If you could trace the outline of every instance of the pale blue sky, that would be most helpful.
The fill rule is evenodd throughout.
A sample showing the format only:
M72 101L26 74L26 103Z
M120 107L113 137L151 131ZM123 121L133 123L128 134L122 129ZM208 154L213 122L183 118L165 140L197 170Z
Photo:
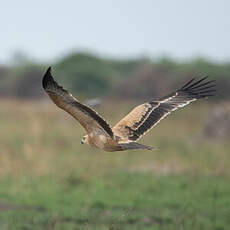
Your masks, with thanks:
M146 55L151 57L155 57L167 54L174 57L181 58L188 58L196 56L206 56L215 60L226 61L230 60L230 0L184 0L106 0L68 0L64 1L52 0L41 0L37 1L29 0L8 0L0 2L0 42L1 46L0 53L0 62L7 62L10 58L15 50L21 50L40 60L53 60L70 51L77 50L87 49L103 55L118 57L132 57L136 55Z

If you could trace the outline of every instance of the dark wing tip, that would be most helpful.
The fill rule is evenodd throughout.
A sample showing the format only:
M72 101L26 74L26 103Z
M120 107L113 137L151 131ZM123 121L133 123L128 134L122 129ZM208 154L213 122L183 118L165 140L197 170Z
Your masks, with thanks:
M208 81L204 81L206 80L210 77L207 76L202 78L194 82L194 79L193 79L187 83L181 88L177 91L182 92L188 94L192 97L197 99L202 98L210 97L211 96L215 96L212 93L216 91L215 89L216 85L214 84L215 80Z
M193 82L194 82L195 78L192 79L185 84L180 88L181 90L184 89Z
M46 72L44 76L43 75L42 84L43 88L46 90L49 84L50 83L54 81L54 80L51 74L51 67L49 67Z
M42 85L44 89L47 93L51 93L51 92L53 93L59 91L59 92L63 92L68 93L68 91L66 90L55 81L51 74L51 67L49 67L43 77L42 81Z

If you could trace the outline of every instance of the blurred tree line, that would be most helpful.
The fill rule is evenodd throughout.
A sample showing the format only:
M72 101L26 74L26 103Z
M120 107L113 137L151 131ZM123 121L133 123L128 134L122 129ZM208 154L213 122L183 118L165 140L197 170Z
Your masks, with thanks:
M217 80L218 95L215 99L230 99L230 63L215 63L202 58L198 58L193 60L181 62L165 57L154 60L145 57L133 59L123 60L104 58L92 54L79 52L70 54L64 57L52 64L54 77L57 81L74 94L78 96L91 97L97 97L102 96L117 99L133 99L148 100L157 96L163 95L171 90L175 90L188 80L194 77L198 77L209 76L213 79ZM7 66L0 66L0 77L1 81L0 88L0 97L13 97L27 99L37 99L41 98L45 95L42 89L41 84L42 77L50 63L42 63L30 62L28 58L24 60Z

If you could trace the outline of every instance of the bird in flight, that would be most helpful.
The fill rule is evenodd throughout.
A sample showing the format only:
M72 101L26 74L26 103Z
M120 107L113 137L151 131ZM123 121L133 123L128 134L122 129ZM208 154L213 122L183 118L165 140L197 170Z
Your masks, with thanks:
M119 151L137 149L151 150L153 147L144 145L136 142L139 139L148 131L170 113L178 108L184 107L190 103L199 99L213 96L215 84L213 84L214 80L210 81L207 81L207 77L197 80L193 79L177 90L165 97L142 104L136 107L112 128L110 126L96 111L81 103L66 90L55 81L51 74L51 67L49 67L44 76L42 82L43 87L51 99L56 105L70 114L83 126L87 133L88 134L82 137L81 144L85 143L91 146L96 147L105 151Z

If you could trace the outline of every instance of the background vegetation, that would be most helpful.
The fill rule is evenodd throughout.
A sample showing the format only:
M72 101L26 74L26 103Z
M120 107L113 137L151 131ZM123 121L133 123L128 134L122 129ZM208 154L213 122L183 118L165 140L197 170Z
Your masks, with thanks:
M41 98L44 94L41 88L41 77L49 65L53 65L53 71L56 79L62 83L76 95L88 97L96 97L101 96L119 99L148 99L163 94L168 91L174 89L184 82L194 77L200 77L209 75L212 78L218 80L218 85L221 91L216 99L230 99L230 93L229 89L230 85L230 63L215 63L202 58L181 62L166 57L153 60L146 58L139 58L127 60L123 60L103 58L89 53L75 53L67 55L54 63L32 63L25 57L21 57L20 60L9 66L0 66L1 85L0 86L0 96L11 97L16 97L29 99L34 98Z

